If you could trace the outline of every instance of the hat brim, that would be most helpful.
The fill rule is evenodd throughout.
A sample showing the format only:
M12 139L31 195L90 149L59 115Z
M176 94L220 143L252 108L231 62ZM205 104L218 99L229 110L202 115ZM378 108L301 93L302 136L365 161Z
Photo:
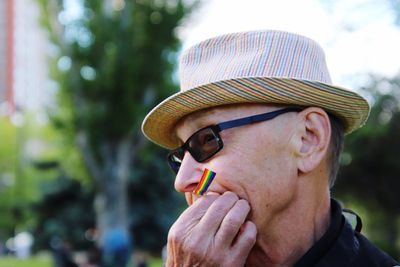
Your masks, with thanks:
M191 113L204 109L218 106L239 103L254 103L277 104L301 106L310 106L319 107L336 116L343 123L345 134L349 133L362 126L366 121L368 117L370 108L368 102L362 97L356 93L349 90L320 82L310 81L288 78L254 77L248 77L225 80L199 86L186 91L177 93L166 99L149 112L142 124L142 130L145 136L157 144L168 149L172 149L177 147L181 144L174 133L174 129L179 120Z

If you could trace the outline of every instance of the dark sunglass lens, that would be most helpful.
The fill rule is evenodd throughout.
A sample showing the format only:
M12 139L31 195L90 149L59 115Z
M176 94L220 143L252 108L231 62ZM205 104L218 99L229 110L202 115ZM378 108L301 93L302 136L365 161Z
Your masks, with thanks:
M213 156L220 148L219 138L217 134L210 128L206 128L201 130L192 136L188 144L189 150L191 154L196 161L201 162Z
M169 161L169 165L172 170L177 174L181 165L180 163L174 162Z
M176 173L178 172L181 165L181 164L183 157L183 153L179 150L174 150L176 151L171 151L168 155L168 162L172 170Z

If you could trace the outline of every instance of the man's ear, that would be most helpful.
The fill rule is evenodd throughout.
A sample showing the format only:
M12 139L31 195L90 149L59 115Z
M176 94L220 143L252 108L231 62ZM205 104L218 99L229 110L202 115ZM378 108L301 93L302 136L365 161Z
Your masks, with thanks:
M300 118L299 125L300 129L298 139L297 151L298 159L298 168L299 172L306 173L310 172L319 166L326 157L329 147L331 132L330 120L326 112L320 108L311 107L305 109L299 113Z

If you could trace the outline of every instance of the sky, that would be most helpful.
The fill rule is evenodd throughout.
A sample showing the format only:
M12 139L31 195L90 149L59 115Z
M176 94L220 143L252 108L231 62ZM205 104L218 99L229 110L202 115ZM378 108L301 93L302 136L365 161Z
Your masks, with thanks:
M346 87L358 87L366 83L366 72L384 76L393 76L400 73L400 25L395 25L395 15L388 0L300 0L245 0L208 0L202 2L202 6L194 12L179 30L178 33L183 42L183 47L187 48L202 40L225 33L250 30L269 29L289 31L304 35L313 39L319 43L325 51L327 62L334 84Z

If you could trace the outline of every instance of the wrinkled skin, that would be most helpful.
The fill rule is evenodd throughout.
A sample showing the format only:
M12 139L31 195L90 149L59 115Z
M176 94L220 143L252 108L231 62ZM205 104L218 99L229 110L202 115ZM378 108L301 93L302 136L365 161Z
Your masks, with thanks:
M207 161L200 163L194 160L190 153L186 152L175 180L175 187L178 192L184 193L189 207L184 211L171 228L168 237L166 266L201 266L205 267L218 266L292 266L324 232L329 222L329 193L326 179L320 177L326 175L325 156L329 141L329 121L327 115L319 109L309 108L301 112L284 114L272 120L231 129L221 132L221 137L224 143L223 149ZM203 127L229 120L276 110L278 107L259 105L236 105L216 108L192 114L183 119L176 127L177 136L184 142L196 131ZM205 167L214 171L216 175L205 196L193 195L193 191L199 182Z
M244 266L248 254L256 241L256 228L253 222L245 221L250 209L250 207L247 201L239 198L232 192L227 192L222 195L215 194L211 194L204 196L183 212L171 229L169 233L168 242L168 258L166 266Z

